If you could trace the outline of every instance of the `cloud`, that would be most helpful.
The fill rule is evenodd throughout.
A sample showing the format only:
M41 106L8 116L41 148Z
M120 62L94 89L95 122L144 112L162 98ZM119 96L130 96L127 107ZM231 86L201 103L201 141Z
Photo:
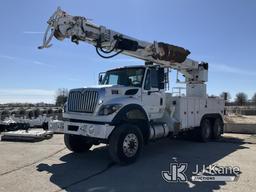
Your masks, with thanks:
M0 58L11 60L15 60L15 57L10 56L6 55L0 55Z
M35 60L34 62L33 60L33 64L39 65L42 66L55 67L55 65L52 65L45 63Z
M0 103L20 102L36 103L39 102L53 103L55 98L56 92L55 90L41 89L0 89Z
M82 80L77 78L74 78L70 77L72 78L67 78L67 80L71 81L82 82Z
M9 60L13 62L21 64L20 63L26 64L30 63L41 66L49 67L53 68L51 67L57 67L54 65L46 63L36 60L27 59L16 57L11 56L7 55L0 55L0 58Z
M56 91L55 90L39 89L0 89L0 96L2 96L7 95L5 96L14 95L20 95L24 96L28 95L33 96L52 96L54 95Z
M228 66L230 65L216 64L211 64L211 66L210 67L214 70L212 71L220 72L229 73L241 75L249 75L256 76L256 72L254 71L245 70L240 68L234 67Z
M25 31L22 33L27 34L43 34L45 32L37 31Z

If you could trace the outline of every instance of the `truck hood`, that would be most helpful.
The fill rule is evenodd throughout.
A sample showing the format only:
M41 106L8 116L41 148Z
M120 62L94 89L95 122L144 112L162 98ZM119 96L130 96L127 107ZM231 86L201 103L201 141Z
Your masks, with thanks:
M83 88L110 88L117 87L115 88L120 87L126 87L122 85L92 85L90 86L86 86Z
M135 87L119 85L96 85L92 86L88 86L81 88L69 90L72 92L73 91L80 91L93 90L99 92L101 96L105 95L106 96L111 96L109 95L116 96L114 95L118 96L123 95L132 96L140 94L140 87Z

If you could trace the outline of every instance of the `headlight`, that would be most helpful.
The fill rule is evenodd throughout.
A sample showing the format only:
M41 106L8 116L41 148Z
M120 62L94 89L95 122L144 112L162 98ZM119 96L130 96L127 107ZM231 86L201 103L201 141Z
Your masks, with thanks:
M101 98L98 103L98 105L100 105L104 102L103 101Z
M101 115L109 115L115 112L121 108L123 106L120 104L111 104L107 105L103 105L100 109L98 114Z

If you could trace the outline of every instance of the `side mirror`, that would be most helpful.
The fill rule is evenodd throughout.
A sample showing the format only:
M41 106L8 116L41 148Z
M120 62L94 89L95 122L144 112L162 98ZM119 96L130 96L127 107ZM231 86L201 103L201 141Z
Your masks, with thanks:
M164 89L165 87L165 73L164 68L159 68L158 71L158 85L159 89Z
M98 82L100 83L98 84L101 84L103 79L102 76L99 76Z
M105 75L105 72L100 72L102 73L99 73L98 79L98 83L101 84L102 84L104 75Z

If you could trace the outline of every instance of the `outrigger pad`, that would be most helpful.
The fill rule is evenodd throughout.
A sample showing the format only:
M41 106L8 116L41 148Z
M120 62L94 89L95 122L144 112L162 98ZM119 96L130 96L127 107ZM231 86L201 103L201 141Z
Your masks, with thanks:
M43 140L52 138L53 134L54 133L50 131L38 130L28 130L30 131L23 130L19 130L17 131L13 131L2 133L1 140L4 141L15 141L20 142L18 141L34 142L41 141Z
M180 63L184 62L189 54L190 54L190 51L181 47L176 46L169 44L161 42L159 42L158 44L157 42L159 52L155 55L153 55L153 58L156 59L168 61Z

